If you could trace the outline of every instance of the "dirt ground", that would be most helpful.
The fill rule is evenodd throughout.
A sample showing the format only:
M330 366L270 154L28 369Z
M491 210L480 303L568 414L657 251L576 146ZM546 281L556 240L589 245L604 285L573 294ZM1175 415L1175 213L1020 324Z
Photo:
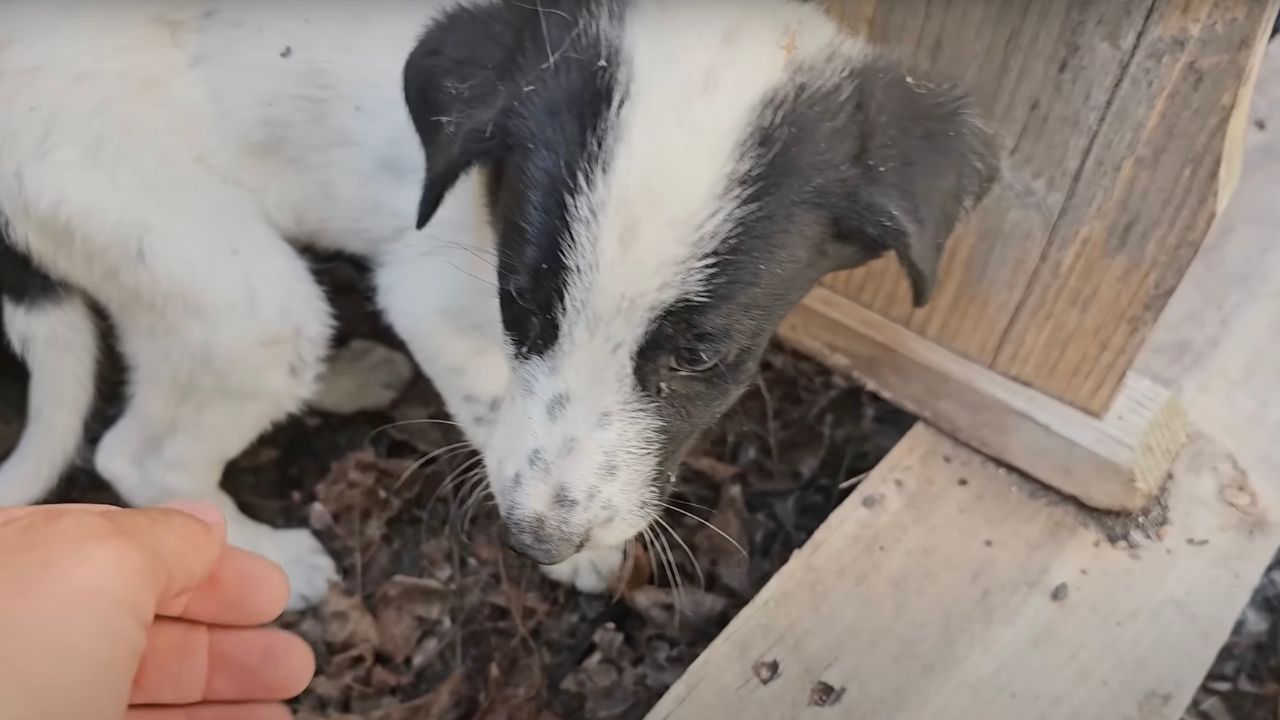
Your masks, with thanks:
M1223 647L1182 720L1275 720L1280 717L1280 553L1271 564L1237 622L1228 641Z
M758 383L687 458L673 504L685 510L668 514L660 545L637 551L626 581L611 597L586 597L553 584L498 543L495 512L476 491L478 460L447 420L439 399L425 381L416 380L387 407L344 416L311 411L276 428L229 466L225 484L249 514L280 525L310 525L338 560L345 578L321 607L280 621L310 640L319 658L319 676L295 705L300 717L387 720L460 718L555 720L640 718L739 610L852 489L852 479L869 470L910 427L912 417L806 359L775 347L766 358ZM1265 578L1186 716L1186 720L1274 720L1280 695L1280 570L1277 565ZM318 266L340 314L339 346L361 337L395 348L395 340L368 307L363 274L343 261L320 260ZM0 356L0 456L10 447L20 426L23 373L12 357ZM73 470L53 499L114 502L116 498L90 470ZM105 398L89 435L99 433L118 405L121 381L118 366L105 371Z

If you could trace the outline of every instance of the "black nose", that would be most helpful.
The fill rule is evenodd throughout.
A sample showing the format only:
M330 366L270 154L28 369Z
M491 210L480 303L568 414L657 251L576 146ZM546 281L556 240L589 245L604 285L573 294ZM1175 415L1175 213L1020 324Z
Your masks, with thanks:
M581 550L585 542L585 537L579 534L549 528L546 523L504 522L502 528L502 540L507 547L517 554L542 565L554 565L564 562Z

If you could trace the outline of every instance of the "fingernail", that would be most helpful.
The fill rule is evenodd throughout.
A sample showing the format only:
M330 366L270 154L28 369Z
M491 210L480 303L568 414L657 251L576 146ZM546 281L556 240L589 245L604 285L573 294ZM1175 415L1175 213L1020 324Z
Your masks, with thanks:
M176 501L160 506L167 508L177 510L193 516L211 525L222 525L225 521L223 515L216 505L212 503L199 501Z

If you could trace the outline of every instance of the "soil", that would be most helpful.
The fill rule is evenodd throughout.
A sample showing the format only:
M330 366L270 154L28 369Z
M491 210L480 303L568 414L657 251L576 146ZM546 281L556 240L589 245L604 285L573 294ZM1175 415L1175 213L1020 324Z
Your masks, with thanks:
M343 416L307 412L274 429L228 467L225 485L250 515L281 526L311 526L337 559L345 577L319 608L280 620L312 642L319 661L318 677L294 705L301 718L396 720L455 718L556 720L640 718L828 515L913 423L912 417L814 363L777 347L766 355L758 383L689 455L679 480L665 545L637 550L626 578L611 596L587 597L551 582L497 542L497 515L476 491L478 460L464 445L430 385L419 378L386 410ZM1280 562L1268 573L1185 716L1185 720L1274 720L1280 693L1280 572ZM363 272L345 261L321 258L316 263L342 321L339 344L358 337L397 347L396 341L370 309ZM0 456L11 446L20 425L24 372L12 357L0 353ZM111 490L89 470L79 466L62 484L52 500L118 502ZM118 409L122 376L117 359L104 369L102 406L89 426L92 441ZM811 699L815 705L836 705L843 689L815 687ZM761 683L770 681L778 668L756 666Z
M1182 720L1275 720L1280 717L1280 554L1277 554L1234 627L1229 639L1219 653Z

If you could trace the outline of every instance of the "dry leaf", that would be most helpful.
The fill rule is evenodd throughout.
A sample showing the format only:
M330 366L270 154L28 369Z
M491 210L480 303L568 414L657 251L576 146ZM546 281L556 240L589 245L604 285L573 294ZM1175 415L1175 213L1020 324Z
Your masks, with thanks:
M405 674L393 671L384 665L375 665L369 673L369 678L371 689L384 697L389 696L391 692L398 688L406 682L407 678Z
M450 600L450 592L448 588L435 580L402 576L393 576L379 589L374 602L376 631L379 650L398 662L402 662L411 656L418 647L420 639L427 629L447 614Z
M398 513L405 499L413 496L421 486L422 476L418 473L408 473L413 464L408 461L379 458L366 450L349 455L334 465L327 476L320 482L315 491L317 501L328 514L341 537L363 555L381 543L388 521Z
M632 591L625 596L626 603L656 626L665 629L686 625L696 626L715 620L730 607L729 599L692 587L683 588L678 594L669 587L645 586Z
M643 694L636 691L645 686L642 675L636 671L635 653L626 643L626 637L613 623L607 623L596 630L592 637L595 649L561 685L563 689L581 694L585 701L585 716L598 719L624 717L636 702L643 699Z
M455 672L428 694L414 701L387 708L368 715L368 720L442 720L455 717L464 686L462 672Z
M373 665L374 658L372 646L366 644L341 653L330 658L322 675L315 677L309 687L309 692L331 704L338 704L351 693L353 688L359 687L364 681Z
M517 656L501 670L496 664L490 665L488 685L483 695L486 699L483 711L476 716L476 720L523 720L536 716L542 703L542 694L546 682L539 663Z
M619 597L634 589L647 585L653 580L653 571L652 562L648 552L642 543L637 542L632 544L628 561L623 568L626 574L621 574L614 580L611 592L615 597Z
M743 489L739 483L729 483L722 486L718 506L709 521L711 527L702 526L692 540L704 570L713 574L743 597L749 597L752 593L748 561L741 552L749 548L750 542L747 527L747 513Z
M325 641L332 647L343 649L366 646L372 647L378 642L378 633L373 617L360 599L347 594L340 588L334 585L320 608L320 616L325 628Z
M454 546L450 538L440 535L425 540L422 545L421 575L431 577L440 582L450 582L454 574L453 560Z
M741 473L741 468L719 460L709 455L699 454L695 456L687 457L684 462L688 467L718 482L726 482Z

